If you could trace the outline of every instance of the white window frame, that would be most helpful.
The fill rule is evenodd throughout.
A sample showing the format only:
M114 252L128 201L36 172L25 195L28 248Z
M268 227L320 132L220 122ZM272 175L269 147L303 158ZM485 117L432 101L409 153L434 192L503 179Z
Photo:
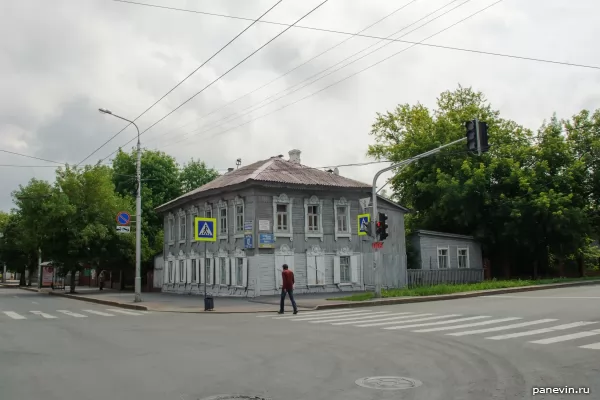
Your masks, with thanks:
M178 230L178 239L179 243L185 243L187 238L187 217L185 211L180 209L178 213L178 225L177 223ZM182 223L183 220L183 225Z
M469 248L467 247L458 247L457 250L457 268L462 268L460 269L466 268L466 269L470 268L470 263ZM461 255L460 253L462 250L466 251L466 265L465 267L461 267L460 264Z
M213 218L213 213L212 204L206 202L204 206L204 217L207 218Z
M232 201L233 205L234 229L234 238L244 238L244 233L245 211L245 204L244 200L238 196ZM241 207L242 212L241 215L241 222L237 220L240 215L238 212L238 207Z
M440 269L450 269L450 257L449 246L444 246L446 247L440 246L439 247L438 245L436 254L437 258L437 268ZM440 267L440 250L446 250L446 256L447 264L445 268Z
M214 272L214 266L215 262L213 261L216 259L211 256L207 255L207 256L204 260L204 280L206 281L206 285L214 285L215 281ZM207 260L210 265L206 265Z
M307 286L325 286L325 277L326 273L325 258L325 251L318 245L312 245L306 252L306 272Z
M231 269L230 274L230 282L231 286L238 288L243 288L247 286L248 278L248 260L245 251L237 247L230 258L230 265ZM241 264L242 270L238 272L238 264L241 259Z
M190 262L191 274L191 280L190 278L191 283L198 283L198 273L197 275L198 269L198 260L196 257L192 257Z
M164 277L164 282L169 284L173 283L173 267L175 258L172 253L169 253L166 260L166 265L164 273L167 277Z
M308 199L304 199L305 227L305 241L308 241L309 238L317 238L323 241L323 201L318 199L318 197L313 195ZM318 230L309 232L308 229L309 224L308 217L308 212L309 206L317 206L318 209L317 214L318 222Z
M334 267L333 276L334 280L333 283L340 286L348 286L359 285L362 281L360 273L361 269L360 267L359 254L355 254L349 247L344 247L338 250L337 249L334 259ZM349 282L342 282L341 277L341 261L342 257L348 257L349 261Z
M275 239L284 237L289 239L293 242L292 210L293 208L293 198L289 198L284 192L278 196L273 196L273 233ZM277 217L277 205L287 205L287 212L288 228L286 231L282 231L278 230Z
M228 240L228 226L229 218L228 205L226 201L221 200L217 205L217 218L218 218L217 222L218 240ZM223 232L222 230L223 226L221 213L224 209L225 213L225 228Z
M350 239L352 235L350 211L350 203L343 196L338 200L334 200L334 222L335 220L334 234L335 242L340 238L346 238ZM345 217L348 230L347 232L343 232L339 230L338 221L338 207L345 207L346 209Z
M184 253L181 249L177 258L177 265L176 263L174 282L185 283L186 281L186 275L185 277L186 271L185 272L186 266L186 258Z
M173 214L169 212L167 219L167 230L166 228L167 234L167 243L172 246L175 242L175 218Z
M340 284L347 284L352 283L351 274L351 256L340 256ZM344 272L347 267L347 276L345 280L344 278ZM344 261L347 260L347 264L346 265L341 261Z
M192 228L188 230L188 234L191 242L193 243L194 241L194 232L195 218L199 215L197 206L193 206L188 210L188 214L190 215L190 228Z

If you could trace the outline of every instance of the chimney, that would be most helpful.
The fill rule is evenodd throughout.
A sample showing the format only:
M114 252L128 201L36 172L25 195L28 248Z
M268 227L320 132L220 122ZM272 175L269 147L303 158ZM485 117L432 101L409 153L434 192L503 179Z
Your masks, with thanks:
M339 170L336 166L333 171L333 174L338 175L339 175Z
M234 171L234 168L230 167L229 169L228 167L228 173Z
M289 157L289 161L293 163L300 164L301 162L300 156L302 151L295 149L288 151Z

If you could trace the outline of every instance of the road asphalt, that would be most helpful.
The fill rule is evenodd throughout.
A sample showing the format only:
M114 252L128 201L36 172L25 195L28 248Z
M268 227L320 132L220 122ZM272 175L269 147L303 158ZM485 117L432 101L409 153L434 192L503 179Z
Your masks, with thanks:
M183 400L199 399L222 394L236 394L276 399L344 400L365 399L484 400L600 398L600 285L447 301L397 305L349 310L301 311L298 315L254 314L183 314L119 310L106 306L18 290L0 290L0 399L89 400ZM396 390L365 388L354 383L361 377L403 376L419 387ZM532 396L533 390L540 388L589 388L590 395L554 394ZM408 381L379 380L378 383L398 382L406 386Z

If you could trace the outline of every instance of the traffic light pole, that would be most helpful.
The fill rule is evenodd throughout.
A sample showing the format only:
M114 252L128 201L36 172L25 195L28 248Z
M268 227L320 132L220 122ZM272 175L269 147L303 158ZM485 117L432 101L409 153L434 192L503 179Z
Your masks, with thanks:
M377 180L385 172L398 168L403 168L414 162L439 152L445 148L467 140L464 136L463 138L456 140L436 148L390 166L383 169L377 172L374 177L372 187L372 209L371 232L376 233L376 223L375 219L378 215L377 202ZM383 269L379 267L379 253L378 249L373 249L373 266L375 282L375 297L381 297L381 286L382 279L381 272Z

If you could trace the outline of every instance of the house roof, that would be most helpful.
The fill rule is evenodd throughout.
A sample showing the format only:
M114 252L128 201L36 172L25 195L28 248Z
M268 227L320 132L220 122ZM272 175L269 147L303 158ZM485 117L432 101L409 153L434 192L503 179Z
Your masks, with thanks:
M296 162L285 160L280 157L272 157L268 159L259 161L229 172L206 184L158 207L158 211L164 210L186 198L205 192L221 189L243 183L250 182L274 183L290 185L317 186L351 189L370 189L371 185L341 176L337 174L306 166Z

